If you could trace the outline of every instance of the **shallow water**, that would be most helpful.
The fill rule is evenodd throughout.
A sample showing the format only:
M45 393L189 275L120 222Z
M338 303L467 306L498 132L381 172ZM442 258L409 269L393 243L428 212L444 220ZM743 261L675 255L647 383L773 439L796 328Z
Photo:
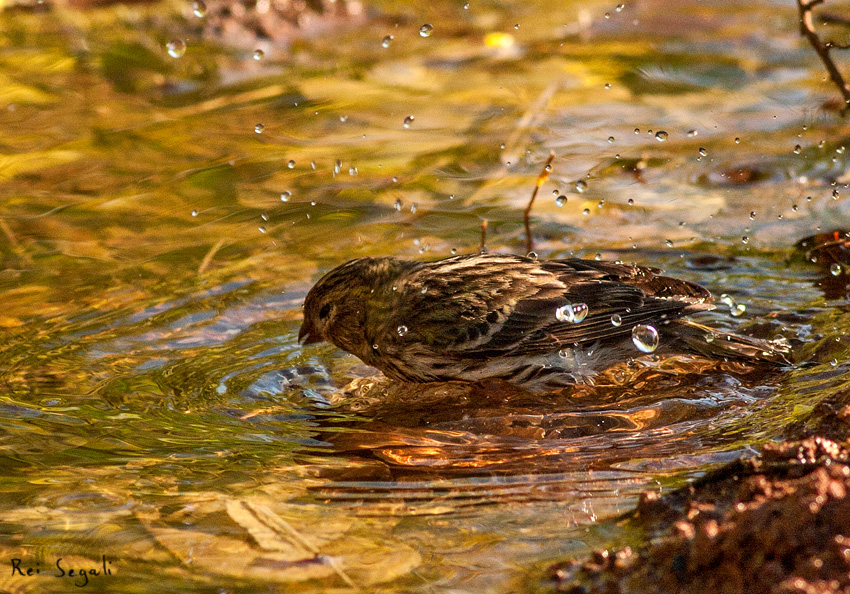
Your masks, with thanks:
M56 577L58 568L109 569L86 586L104 591L264 591L507 592L533 588L545 565L624 536L614 520L645 490L664 491L781 435L783 426L850 382L846 284L791 257L792 243L816 230L850 226L847 123L822 104L834 96L814 55L798 36L791 2L759 2L730 7L724 2L564 3L474 3L374 4L358 22L298 39L287 48L265 46L265 57L202 39L190 7L179 4L38 12L8 8L0 14L0 277L4 306L0 316L0 554L2 590L64 592L83 576ZM790 340L802 365L770 373L682 358L611 371L595 387L555 396L523 393L501 384L408 387L389 384L353 358L327 345L297 346L303 296L320 274L355 255L434 259L478 250L481 221L487 218L489 250L523 252L522 211L550 149L558 156L533 212L536 251L543 257L579 255L648 263L731 296L747 310L735 318L724 305L700 318L712 326ZM166 54L166 42L183 37L188 51L178 60ZM14 558L42 572L28 577L9 571ZM834 279L829 300L817 282ZM829 2L828 9L841 14L850 4ZM424 22L434 24L429 38L417 33Z

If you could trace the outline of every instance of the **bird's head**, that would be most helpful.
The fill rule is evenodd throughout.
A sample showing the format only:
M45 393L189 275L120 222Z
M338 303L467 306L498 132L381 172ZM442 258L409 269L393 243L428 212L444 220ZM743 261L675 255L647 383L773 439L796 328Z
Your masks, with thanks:
M403 263L391 258L359 258L348 262L328 272L309 290L304 303L304 319L298 335L299 342L306 345L326 340L347 351L359 356L370 346L366 338L367 316L374 293L379 290L397 276Z

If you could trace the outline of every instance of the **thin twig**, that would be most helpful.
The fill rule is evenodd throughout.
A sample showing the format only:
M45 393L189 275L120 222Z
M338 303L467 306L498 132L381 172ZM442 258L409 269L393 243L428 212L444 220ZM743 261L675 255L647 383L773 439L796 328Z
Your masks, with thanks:
M202 275L210 265L213 257L220 249L225 244L225 239L221 238L207 253L203 259L198 269L198 276Z
M481 232L480 247L479 249L480 253L486 253L486 238L487 234L488 220L484 219L481 224Z
M822 61L832 81L838 88L844 100L845 105L841 114L847 114L850 109L850 87L837 67L830 54L833 44L823 42L815 31L813 23L813 16L812 9L826 0L797 0L800 16L800 32L810 43Z
M530 214L537 195L541 186L547 181L552 168L552 163L555 157L554 150L550 154L542 171L538 177L535 186L528 204L524 212L524 223L526 238L526 252L529 253L533 251L533 240L530 225Z

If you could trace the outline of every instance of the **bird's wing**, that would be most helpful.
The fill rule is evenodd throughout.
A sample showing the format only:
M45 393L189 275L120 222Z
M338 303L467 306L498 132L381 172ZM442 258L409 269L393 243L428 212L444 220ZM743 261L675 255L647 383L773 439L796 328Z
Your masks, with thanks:
M477 344L457 345L464 356L487 357L507 355L549 353L560 348L617 338L630 334L634 327L641 324L660 324L696 310L709 308L710 292L694 283L657 275L658 270L615 263L578 260L542 262L540 267L554 275L563 286L559 291L541 290L527 294L516 301L504 322L489 335L489 340ZM588 310L587 317L577 323L557 320L555 310L567 304L585 304Z

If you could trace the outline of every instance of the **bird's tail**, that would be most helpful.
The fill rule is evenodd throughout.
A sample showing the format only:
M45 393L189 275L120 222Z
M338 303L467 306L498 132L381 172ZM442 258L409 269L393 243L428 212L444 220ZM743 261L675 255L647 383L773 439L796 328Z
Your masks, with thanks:
M777 341L770 341L723 332L688 320L677 320L669 325L676 328L672 334L690 351L715 359L726 359L744 362L788 365L792 363L790 346Z

